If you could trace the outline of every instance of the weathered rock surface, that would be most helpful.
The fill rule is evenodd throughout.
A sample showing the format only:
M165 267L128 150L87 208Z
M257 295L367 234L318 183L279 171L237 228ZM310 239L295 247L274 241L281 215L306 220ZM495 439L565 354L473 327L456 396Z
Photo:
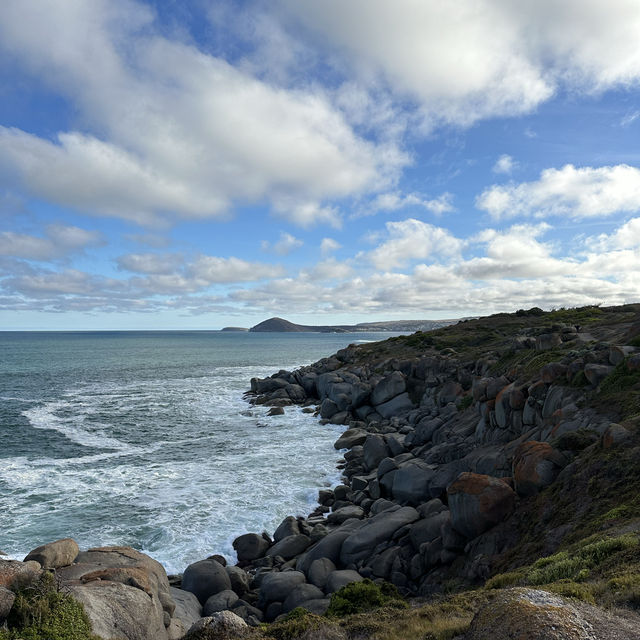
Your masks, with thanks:
M516 493L503 481L489 476L464 471L455 482L451 484L447 490L452 525L454 529L470 539L474 538L506 518L514 510Z
M481 608L474 618L464 640L614 640L630 640L638 638L638 624L619 616L609 614L593 606L563 598L545 591L521 588L506 590L500 593L488 604Z
M248 629L248 625L242 618L230 611L224 611L202 618L192 625L188 632L190 634L194 634L205 630L209 633L211 637L230 638L241 637L247 633Z
M72 564L79 553L79 548L77 543L72 538L65 538L40 546L33 550L25 557L24 561L35 561L39 563L43 569L54 569Z
M520 444L514 453L513 464L513 475L516 492L522 496L531 496L553 483L559 473L567 463L565 456L545 442L530 441Z
M263 537L255 533L247 533L236 538L233 542L233 547L237 554L239 561L251 561L264 556L269 546L269 542Z

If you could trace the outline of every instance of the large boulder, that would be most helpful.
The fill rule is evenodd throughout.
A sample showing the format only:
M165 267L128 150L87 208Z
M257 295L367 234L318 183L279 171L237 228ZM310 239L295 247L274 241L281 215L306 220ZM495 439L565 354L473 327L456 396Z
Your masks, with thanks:
M275 542L278 542L284 538L289 536L294 535L300 534L300 530L299 525L297 519L293 516L287 516L280 524L274 533L273 537Z
M248 533L240 536L233 541L232 545L237 554L239 562L251 561L264 556L269 546L269 542L262 536L255 533Z
M0 559L0 587L10 588L14 586L24 586L28 583L34 582L38 578L42 571L40 564L34 561L20 562L21 561Z
M432 496L430 495L429 484L435 473L434 468L418 459L404 463L395 473L393 477L392 494L394 500L415 505L428 501Z
M100 547L79 553L74 564L57 569L56 573L63 589L67 590L83 604L95 633L102 638L131 638L164 640L169 638L169 631L173 626L176 605L172 598L167 575L162 565L148 556L129 547Z
M363 446L363 457L366 470L374 470L383 459L389 456L389 450L383 437L377 434L369 434L366 439Z
M391 538L398 529L419 519L419 513L412 507L401 507L396 509L388 509L362 522L343 542L340 554L340 559L344 566L357 562L371 555L378 544Z
M404 375L397 370L385 377L376 384L371 393L371 404L374 406L380 405L387 402L393 398L406 391L406 379Z
M327 558L320 558L312 562L307 573L308 582L323 590L331 573L336 570L335 564Z
M65 590L82 604L91 624L94 634L106 640L168 640L168 635L165 624L165 614L158 598L137 587L108 580L95 580L85 584L73 582L65 586Z
M241 637L247 633L248 629L248 625L241 617L230 611L222 611L203 618L194 623L188 631L189 636L213 638L234 638ZM202 636L197 635L202 633Z
M239 567L235 566L226 566L225 569L229 577L231 585L231 589L240 596L249 591L250 587L251 578L248 573Z
M408 393L405 392L376 407L376 411L384 418L390 418L394 416L408 412L414 408L415 406Z
M362 445L365 441L368 434L365 430L357 428L351 428L353 429L348 429L344 432L342 434L334 444L335 449L350 449L358 445Z
M211 559L206 559L194 563L188 566L185 570L182 579L182 589L194 593L203 606L209 597L225 590L231 590L231 583L228 575L223 566L215 560Z
M512 513L515 505L515 492L502 480L489 476L468 472L464 472L447 488L448 500L453 528L471 540L503 520Z
M238 595L233 590L224 590L213 595L208 598L203 607L203 616L210 616L214 613L226 610L230 610L239 599Z
M176 630L175 637L182 637L196 621L202 617L202 606L195 595L190 592L173 587L170 587L170 594L176 606L172 622Z
M39 563L43 569L55 569L69 565L73 563L79 553L79 548L77 543L71 538L66 538L40 546L33 550L25 557L24 561L35 561Z
M634 640L638 638L638 622L625 616L621 616L575 600L570 600L548 592L529 588L516 588L501 591L477 612L465 636L465 640L513 640L517 639L536 640L590 640L601 639Z
M301 534L291 535L284 538L272 546L266 553L267 556L280 556L286 560L296 557L305 551L311 543L311 539L307 535Z
M325 587L325 593L330 594L339 591L342 587L355 582L359 582L363 580L362 576L357 571L345 569L346 570L337 570L332 572L328 577Z
M516 492L522 496L529 496L534 495L544 488L550 485L568 462L563 454L556 450L549 444L544 442L529 441L519 445L514 454L513 463L513 475Z
M271 602L283 602L294 588L306 582L305 575L300 571L285 571L283 572L273 572L266 575L262 581L260 587L260 597L259 601L261 605L265 605Z
M343 543L353 532L358 527L363 525L360 521L352 521L344 524L324 537L308 551L297 560L296 568L300 571L307 572L314 561L323 558L327 558L337 565L340 560L340 555Z
M305 602L312 600L324 599L324 594L322 590L316 586L311 584L302 583L295 586L287 596L282 605L282 612L287 613Z

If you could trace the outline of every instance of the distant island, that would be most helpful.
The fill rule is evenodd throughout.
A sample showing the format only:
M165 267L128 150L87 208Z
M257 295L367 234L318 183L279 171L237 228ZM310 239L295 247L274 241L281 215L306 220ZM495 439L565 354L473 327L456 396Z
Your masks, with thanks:
M457 323L460 319L428 320L410 320L388 321L361 323L354 325L304 325L296 324L278 317L273 317L250 328L249 332L305 332L328 333L375 332L403 332L428 331ZM222 330L234 330L232 327Z
M244 327L239 327L232 326L228 327L225 327L221 329L221 331L228 332L245 332L249 331L249 329Z

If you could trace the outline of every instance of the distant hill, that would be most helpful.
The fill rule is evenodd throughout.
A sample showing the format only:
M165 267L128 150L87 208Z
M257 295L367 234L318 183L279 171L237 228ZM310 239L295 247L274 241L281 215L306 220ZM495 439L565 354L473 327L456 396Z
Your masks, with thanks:
M221 331L230 332L246 332L250 330L248 328L240 327L228 326L230 327L225 327L221 329Z
M250 328L249 332L308 332L331 333L372 332L404 332L427 331L457 323L460 319L430 320L408 320L361 323L354 325L299 325L278 317L274 317L264 321Z

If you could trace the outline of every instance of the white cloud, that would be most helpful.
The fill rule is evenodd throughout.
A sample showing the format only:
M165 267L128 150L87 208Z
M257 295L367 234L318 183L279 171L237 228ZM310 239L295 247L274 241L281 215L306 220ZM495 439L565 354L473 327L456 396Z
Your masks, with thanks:
M304 228L308 228L316 224L325 223L335 228L339 228L343 225L338 209L332 206L322 206L318 201L304 201L289 197L279 196L274 199L273 205L275 214L280 217L284 218L297 225Z
M183 266L184 262L184 258L179 254L159 253L146 253L144 254L129 254L123 255L117 258L117 264L119 269L142 274L170 274Z
M220 283L251 282L283 276L283 270L280 266L254 262L249 262L235 257L225 258L210 256L199 256L187 269L190 276L207 284Z
M632 218L614 231L612 234L603 234L593 237L587 238L585 242L586 246L592 251L604 251L640 248L640 218Z
M288 255L293 251L301 247L305 242L286 232L281 232L279 240L272 244L267 241L262 241L262 248L266 251L271 251L278 255L284 256Z
M502 154L498 159L491 170L495 173L504 174L509 174L516 168L518 164L511 156L507 154Z
M358 194L392 181L409 159L392 144L378 145L357 135L320 87L292 90L278 88L199 50L153 33L156 27L150 10L127 0L78 0L61 4L52 0L7 0L0 4L0 48L11 58L73 101L91 130L101 133L61 132L53 142L16 129L1 129L0 180L12 186L17 183L32 195L89 213L122 217L143 224L154 224L158 218L201 218L222 216L234 202L274 201L278 214L297 224L338 223L337 212L322 202Z
M404 265L414 260L431 258L435 256L443 256L451 258L459 253L462 247L462 242L456 238L447 230L415 219L410 218L404 221L392 222L387 222L386 226L388 238L368 254L368 258L378 270L388 270Z
M105 243L103 236L99 232L86 230L73 226L68 226L57 224L51 224L46 227L44 237L35 236L6 231L0 233L0 256L8 256L30 260L36 260L45 261L65 257L73 253L82 251L91 246L99 246Z
M322 239L320 247L321 252L323 255L327 255L341 248L341 246L336 240L326 237Z
M578 219L611 215L615 213L640 211L640 169L626 165L607 166L596 168L589 167L577 168L569 164L560 169L547 169L542 172L539 180L517 184L494 185L482 192L476 199L476 207L486 211L495 219L532 215L537 217L562 216Z
M498 0L480 0L470 3L425 2L421 0L398 0L392 3L382 0L326 1L320 4L311 0L281 0L281 4L310 30L328 43L327 47L342 52L342 62L368 86L383 84L419 104L427 127L448 123L466 126L482 118L530 112L562 87L575 91L600 91L614 87L625 87L640 80L640 55L636 46L640 29L640 4L627 0L567 0L561 4L553 0L527 0L515 3Z
M446 192L436 198L430 199L416 193L412 193L404 195L399 192L386 192L378 195L367 209L367 214L371 214L381 211L394 211L410 207L418 207L423 208L436 215L440 215L455 210L452 204L453 194Z
M308 278L313 281L343 280L350 277L354 272L353 268L349 263L337 261L333 257L319 262L312 269L305 269L301 271L301 276Z

